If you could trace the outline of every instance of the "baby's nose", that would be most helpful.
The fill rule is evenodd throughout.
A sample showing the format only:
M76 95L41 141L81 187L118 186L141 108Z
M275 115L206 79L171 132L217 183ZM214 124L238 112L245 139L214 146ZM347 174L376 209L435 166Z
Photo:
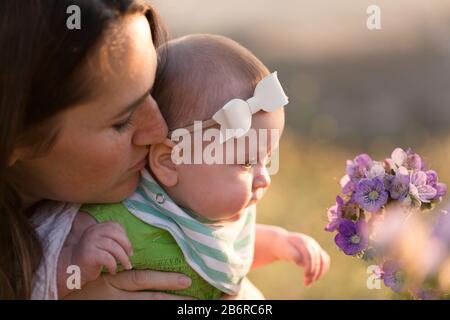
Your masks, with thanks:
M259 168L255 174L254 176L253 185L253 189L255 190L260 189L264 189L268 188L271 182L271 179L269 175L265 166L258 166Z

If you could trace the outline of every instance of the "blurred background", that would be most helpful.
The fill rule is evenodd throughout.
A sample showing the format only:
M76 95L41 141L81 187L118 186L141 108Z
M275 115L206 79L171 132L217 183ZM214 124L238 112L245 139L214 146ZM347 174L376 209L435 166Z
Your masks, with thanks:
M272 187L258 207L258 222L278 225L313 236L330 253L332 264L330 272L321 280L308 289L303 286L302 272L291 264L280 262L251 272L250 277L269 299L395 299L400 298L383 287L379 290L369 290L366 286L367 275L365 263L339 253L334 243L332 234L324 232L327 208L333 206L335 197L340 191L339 180L345 171L345 161L362 152L368 153L375 159L380 160L389 156L395 147L411 148L423 156L429 167L435 169L444 183L450 184L450 0L372 0L282 0L215 1L199 0L153 0L173 37L194 33L211 33L229 36L251 50L273 71L278 70L280 79L290 100L286 110L287 127L281 143L280 170L272 179ZM381 8L381 30L368 30L366 23L369 16L365 11L373 3Z

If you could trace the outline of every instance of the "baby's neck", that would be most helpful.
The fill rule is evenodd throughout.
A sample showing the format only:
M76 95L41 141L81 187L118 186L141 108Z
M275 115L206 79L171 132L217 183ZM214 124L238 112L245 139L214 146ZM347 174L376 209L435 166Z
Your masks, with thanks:
M222 221L214 221L207 218L198 214L192 210L188 208L182 207L180 206L183 210L193 218L201 223L210 224L220 223Z

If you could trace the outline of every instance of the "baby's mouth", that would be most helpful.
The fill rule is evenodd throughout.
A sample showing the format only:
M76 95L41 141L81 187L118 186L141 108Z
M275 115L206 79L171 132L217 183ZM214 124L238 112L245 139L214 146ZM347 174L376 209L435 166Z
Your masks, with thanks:
M252 197L249 202L247 206L248 207L255 204L260 201L263 195L263 191L262 189L258 189L255 194L252 195Z
M252 196L252 201L257 202L261 200L264 194L264 190L262 189L257 189L253 197Z

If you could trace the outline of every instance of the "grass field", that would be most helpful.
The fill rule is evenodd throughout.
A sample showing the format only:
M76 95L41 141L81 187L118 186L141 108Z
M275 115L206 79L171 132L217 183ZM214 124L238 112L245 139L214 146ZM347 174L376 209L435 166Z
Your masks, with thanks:
M282 139L280 153L280 171L272 177L272 186L258 206L258 222L282 226L289 230L302 232L314 237L331 256L331 269L327 275L309 288L303 287L303 271L292 264L280 262L252 271L249 277L269 299L396 299L400 298L384 287L379 290L369 290L366 286L367 275L366 266L362 261L346 256L339 252L333 241L333 235L324 231L327 208L333 205L335 197L340 191L339 180L345 169L345 160L352 159L357 153L368 152L375 160L380 160L390 155L395 145L388 142L374 146L368 150L351 150L331 145L321 145L299 138L287 129ZM448 184L450 180L450 137L442 137L424 146L411 146L417 152L422 155L428 165L439 173L440 180ZM376 148L376 152L371 153L371 149ZM410 146L398 146L405 148Z

